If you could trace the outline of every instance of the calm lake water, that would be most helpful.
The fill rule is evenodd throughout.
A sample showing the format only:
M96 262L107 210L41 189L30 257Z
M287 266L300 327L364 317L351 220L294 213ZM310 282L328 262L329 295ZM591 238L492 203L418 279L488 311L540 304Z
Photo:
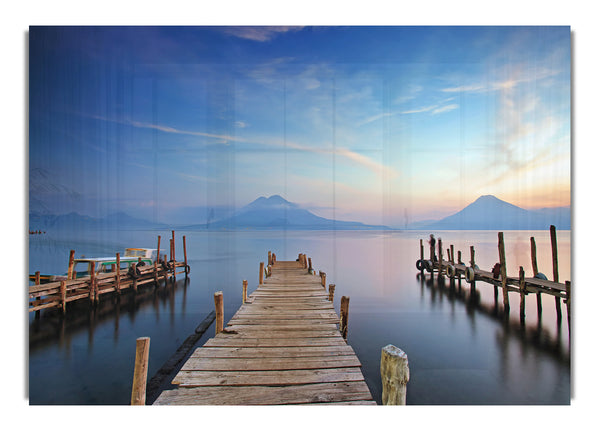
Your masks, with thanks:
M451 289L448 280L443 286L428 276L422 280L415 266L419 253L419 239L427 239L430 232L408 231L374 232L348 231L246 231L230 232L176 231L176 257L183 258L181 237L185 234L191 274L187 284L181 275L174 285L141 288L137 295L124 293L119 301L106 295L95 309L90 308L87 301L69 305L64 320L56 311L44 310L38 320L29 312L29 404L129 404L137 336L151 337L148 378L152 377L214 307L213 292L223 290L226 323L241 305L243 279L248 279L249 292L257 287L259 262L266 261L268 250L275 252L279 260L294 260L300 251L312 258L313 268L327 272L327 282L336 284L335 309L339 313L341 295L350 297L348 342L354 349L363 365L362 369L373 396L379 403L381 396L379 365L381 348L392 343L407 352L410 368L407 403L424 405L451 404L569 404L571 390L569 332L564 303L562 324L557 323L554 298L544 294L542 322L538 322L535 294L526 296L526 326L519 326L519 294L510 292L510 316L507 322L494 309L493 286L478 281L479 301L474 304L465 300L468 284ZM164 251L171 231L121 231L78 234L50 234L29 236L29 272L65 273L70 249L75 249L77 256L111 256L127 247L156 247L158 234L162 236L161 247ZM531 277L530 236L536 236L538 268L551 279L552 267L549 231L512 231L505 234L508 275L517 275L520 264ZM433 233L443 239L444 249L452 244L463 253L463 261L469 261L469 246L475 246L477 264L483 269L491 269L498 260L497 231L448 231ZM559 280L570 280L571 231L558 231ZM214 334L214 322L197 344L201 345Z

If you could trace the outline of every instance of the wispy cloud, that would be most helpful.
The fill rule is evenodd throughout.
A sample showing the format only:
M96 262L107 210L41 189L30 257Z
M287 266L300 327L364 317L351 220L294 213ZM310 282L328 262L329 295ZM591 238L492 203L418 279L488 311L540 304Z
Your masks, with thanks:
M432 114L438 114L446 112L451 111L458 108L460 106L457 104L452 104L443 106L437 108L432 111Z
M261 26L257 27L249 26L244 26L240 27L223 27L222 31L227 34L240 38L260 42L266 42L271 40L281 34L289 32L295 32L301 30L303 26Z
M367 118L364 120L358 123L358 127L378 120L386 117L390 117L400 115L408 115L413 114L424 113L428 112L432 115L435 115L451 111L458 108L460 106L458 104L454 104L444 105L447 101L452 99L447 99L438 104L433 105L425 106L418 108L400 111L388 112L381 113Z

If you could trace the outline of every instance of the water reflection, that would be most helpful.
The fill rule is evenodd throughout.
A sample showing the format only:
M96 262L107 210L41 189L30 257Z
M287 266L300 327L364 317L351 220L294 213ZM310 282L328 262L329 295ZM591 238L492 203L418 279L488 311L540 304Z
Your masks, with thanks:
M183 279L176 282L169 280L165 282L160 281L157 286L141 286L137 292L125 291L119 295L112 293L102 295L98 303L92 304L84 299L67 304L66 315L58 309L49 309L43 310L39 318L30 319L29 334L29 349L32 353L56 344L69 355L72 339L87 331L87 345L88 353L92 353L94 345L94 337L97 327L105 323L113 322L114 328L112 332L114 346L119 340L121 319L127 317L130 323L134 323L138 314L152 309L157 323L160 319L161 308L168 307L169 323L174 326L176 299L176 293L181 290L183 299L181 303L181 313L185 315L187 292L190 280Z
M452 303L451 309L454 316L456 303L460 302L464 303L471 328L475 333L476 328L475 319L476 312L486 315L498 321L502 328L497 334L498 343L504 359L507 354L508 339L513 339L519 342L521 356L520 360L524 360L529 348L535 348L555 356L561 363L570 364L570 338L565 348L562 336L562 319L556 319L556 331L553 335L547 328L543 326L541 316L535 319L535 323L521 322L520 318L516 319L509 314L504 312L503 307L499 306L496 293L493 305L481 301L481 294L477 287L477 282L468 289L463 288L462 281L450 280L437 276L418 273L417 278L421 287L421 296L424 297L425 286L430 290L431 307L436 308L436 302L445 298Z

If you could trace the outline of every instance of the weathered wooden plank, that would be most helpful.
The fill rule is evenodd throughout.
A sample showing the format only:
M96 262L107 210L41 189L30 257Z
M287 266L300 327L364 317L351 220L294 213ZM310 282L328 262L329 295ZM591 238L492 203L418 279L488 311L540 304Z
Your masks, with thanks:
M310 357L317 356L321 357L328 356L334 356L355 355L354 351L351 346L346 345L334 347L332 346L322 346L284 347L277 348L265 347L250 347L246 348L234 347L208 347L198 348L192 353L191 357L201 358L202 357L215 357L224 358L228 357L241 358L262 358L275 357L279 358L290 357Z
M330 356L324 357L257 358L234 358L190 357L180 370L188 371L196 370L209 371L253 371L313 369L349 367L360 367L361 363L355 355L343 355L345 356L334 357Z
M210 339L204 344L204 347L291 347L314 346L342 346L347 344L341 337L308 337L286 338L266 338L252 337L242 338L222 333L218 336Z
M156 405L168 405L173 404L184 405L271 405L316 403L327 402L342 402L364 400L372 400L371 395L365 382L361 381L358 382L347 382L321 383L305 385L281 386L211 386L195 388L181 388L163 392L156 401Z
M269 325L273 326L282 325L309 325L332 324L337 324L340 318L334 317L318 319L294 318L291 316L287 318L274 318L270 319L266 318L262 319L244 318L232 318L229 322L230 325Z
M266 325L261 325L260 328L256 328L256 325L228 324L226 328L228 332L235 331L243 331L247 333L255 331L262 332L274 331L285 332L313 332L317 331L326 332L335 331L338 327L334 324L326 324L312 325L298 324Z
M217 385L221 386L280 385L288 385L353 381L360 381L365 380L359 368L355 367L342 368L290 370L248 371L180 371L174 378L172 383L185 387L210 386Z

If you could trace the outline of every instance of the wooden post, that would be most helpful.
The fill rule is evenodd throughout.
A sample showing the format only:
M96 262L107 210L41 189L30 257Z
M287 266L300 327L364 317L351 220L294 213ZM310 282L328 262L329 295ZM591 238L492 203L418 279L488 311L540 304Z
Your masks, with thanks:
M66 281L61 279L60 284L60 301L63 315L64 314L66 313Z
M424 261L424 248L423 241L424 240L420 239L420 260L423 261ZM421 269L420 272L420 273L422 277L424 273L424 269ZM424 264L423 267L421 268L424 268Z
M120 295L120 277L121 273L120 268L120 253L117 252L116 255L116 289L117 295Z
M176 231L172 230L172 259L175 263L176 260L175 253L175 232Z
M90 275L89 298L92 305L95 301L95 262L91 262L89 265L90 271Z
M187 258L186 243L186 239L185 234L182 239L183 239L183 243L184 261L184 266L185 278L187 281L189 272L188 269Z
M40 285L40 271L36 271L35 274L35 282L34 280L35 285Z
M268 265L272 265L272 252L270 251L268 251Z
M502 282L503 298L504 313L508 313L510 309L508 294L507 278L506 267L505 248L504 243L503 232L498 232L498 241L500 265L501 281Z
M260 262L259 269L259 285L261 285L263 284L264 272L264 262Z
M347 341L348 325L349 303L349 297L342 296L341 300L340 313L340 326L339 324L341 334L345 341L346 339Z
M245 304L247 301L247 288L248 284L247 280L243 280L243 302L241 303Z
M453 265L455 263L454 258L454 246L452 243L450 246L450 260Z
M132 285L134 292L137 292L137 279L132 277ZM131 266L133 269L133 273L136 274L137 272L137 263L133 263Z
M536 245L535 238L530 236L531 250L531 254L532 266L533 276L539 273L538 272L537 260ZM537 308L537 315L539 321L541 319L542 311L542 303L541 292L536 292Z
M303 257L304 269L307 269L308 267L308 263L306 254L303 254Z
M74 264L74 258L75 250L70 250L69 260L68 267L67 275L67 279L73 279L75 278L73 274Z
M313 268L312 267L312 260L309 256L308 261L308 266L309 264L308 272L311 273L312 273Z
M458 251L457 252L457 262L458 264L462 264L462 254L460 250ZM461 276L460 272L457 271L457 273L459 284L459 289L460 287Z
M522 266L520 266L519 273L519 281L520 303L520 321L521 325L524 325L525 321L525 293L526 295L525 286L525 279L524 270Z
M160 251L161 237L159 234L158 236L157 250L156 257L156 261L160 260Z
M558 263L557 240L556 233L556 229L554 225L551 225L550 228L551 242L552 252L553 274L553 281L557 283L559 282ZM562 318L560 299L557 295L555 298L556 311L557 315L557 320Z
M216 335L223 331L224 323L224 314L223 295L222 291L214 292L214 298L216 318Z
M329 284L329 301L332 302L333 302L335 288L335 284Z
M272 261L274 265L276 262L276 254L274 253L272 253Z
M324 272L322 272L322 276L321 283L324 289L326 286L326 273Z
M472 270L475 271L475 250L474 246L470 246L470 267L474 269ZM475 278L470 284L470 293L471 295L475 295L476 291L476 285Z
M148 363L150 339L149 337L141 337L136 339L136 349L134 373L131 398L131 405L145 405L146 399L146 387L148 367Z
M439 261L438 276L443 277L443 254L442 239L440 238L438 238L438 251Z
M409 380L409 369L407 355L400 349L390 344L382 348L380 369L382 384L382 405L406 405L406 387Z

